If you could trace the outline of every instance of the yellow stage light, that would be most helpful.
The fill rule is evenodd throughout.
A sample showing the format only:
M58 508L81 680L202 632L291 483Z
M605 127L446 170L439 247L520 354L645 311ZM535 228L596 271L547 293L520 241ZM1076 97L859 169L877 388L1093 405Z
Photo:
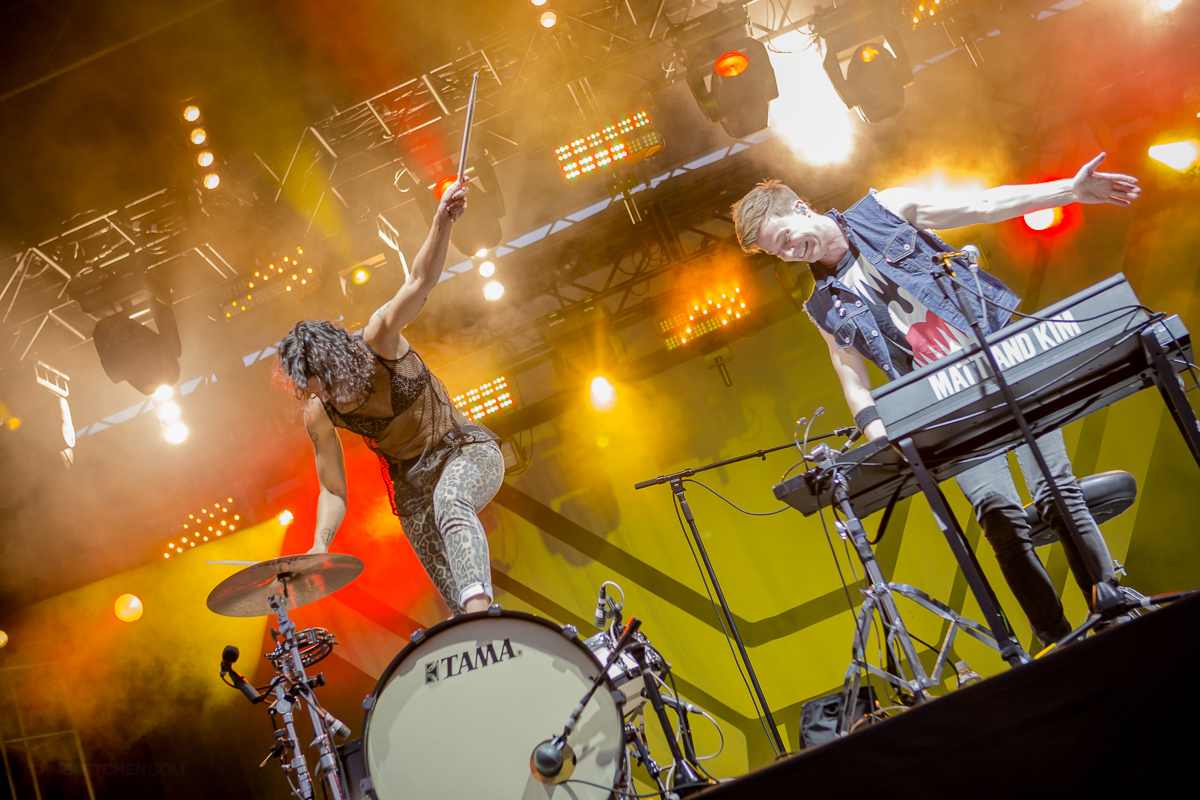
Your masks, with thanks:
M119 596L114 603L114 612L119 620L129 623L133 622L141 618L144 612L142 601L136 596L130 593L126 593Z
M770 107L770 125L803 161L814 166L838 163L846 160L852 152L856 135L851 113L837 94L824 71L821 56L809 44L805 34L795 31L777 38L768 52L777 80L779 96Z
M214 172L205 175L203 179L203 184L206 189L211 190L215 190L220 184L220 178L218 174Z
M557 23L557 14L552 10L547 10L540 15L539 24L546 29L552 29Z
M1026 214L1023 219L1026 225L1031 229L1037 231L1043 231L1059 223L1062 219L1062 207L1054 207L1056 208L1044 209Z
M282 527L286 527L293 521L294 517L291 511L286 509L277 515L277 523Z
M617 405L617 395L616 388L609 379L602 375L597 375L590 380L589 387L589 401L593 409L602 412L611 411Z
M478 268L479 273L481 277L488 278L495 274L495 264L491 261L483 261Z
M192 130L189 137L192 144L199 146L203 145L207 140L207 134L205 129L201 127L197 127Z
M352 273L351 280L354 285L361 285L370 280L371 276L370 270L363 268L358 268Z
M21 424L21 420L17 417L9 417L6 421L7 427L11 430L15 430L19 428Z
M169 443L175 444L179 444L183 442L187 439L189 431L186 425L180 421L176 421L169 424L164 431L164 436Z
M494 280L488 282L485 286L483 291L485 299L492 301L499 300L503 295L505 290L503 285L499 282Z
M1148 153L1151 158L1179 172L1184 172L1196 165L1200 158L1200 141L1193 139L1155 145L1150 147Z
M865 63L870 63L877 57L880 55L880 50L876 47L872 45L866 45L859 50L858 55L861 61Z
M215 157L211 151L206 150L197 154L196 160L198 165L203 168L206 168L210 166L214 163Z
M189 104L183 109L183 119L188 122L196 122L200 117L200 110L198 106Z

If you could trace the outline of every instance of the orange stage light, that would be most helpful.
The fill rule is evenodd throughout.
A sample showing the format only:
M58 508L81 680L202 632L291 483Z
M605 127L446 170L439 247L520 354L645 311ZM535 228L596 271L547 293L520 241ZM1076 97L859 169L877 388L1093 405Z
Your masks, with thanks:
M9 638L6 632L0 630L0 648L4 647L8 642Z
M865 63L870 63L877 57L880 55L880 50L876 47L872 45L866 45L859 50L858 55L861 61Z
M144 611L142 601L136 596L130 593L126 593L119 596L114 603L114 611L118 619L124 622L130 623L140 619Z
M286 509L277 515L276 522L282 527L286 527L293 521L294 517L291 511Z
M608 378L602 375L597 375L592 378L589 384L589 401L593 409L602 412L611 411L617 405L617 395L616 388Z
M745 53L738 51L731 51L723 54L715 61L714 68L714 72L719 76L726 78L730 78L738 76L748 68L749 64L749 60Z
M447 176L438 181L433 188L433 193L436 199L440 202L445 193L457 180L457 176Z
M1185 172L1200 162L1200 141L1193 139L1153 145L1149 148L1148 155L1153 159L1179 172Z

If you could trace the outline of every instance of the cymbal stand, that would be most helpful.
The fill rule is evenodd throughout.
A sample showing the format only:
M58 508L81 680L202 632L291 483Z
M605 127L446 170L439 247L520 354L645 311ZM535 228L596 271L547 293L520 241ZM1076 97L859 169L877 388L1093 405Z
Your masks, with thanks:
M272 596L268 602L278 618L278 635L289 652L281 663L281 674L271 685L276 699L272 708L283 717L293 755L290 767L296 771L300 784L299 794L303 800L313 800L313 791L310 774L295 728L293 715L296 700L301 699L310 717L319 754L317 772L327 782L332 800L348 800L343 788L339 765L329 731L333 718L321 708L315 696L314 687L324 683L323 674L313 678L308 678L296 640L296 628L286 611L287 581L281 577L284 588L280 595Z
M912 586L886 581L876 560L864 527L853 511L846 478L835 464L836 453L823 443L811 454L818 466L811 472L821 491L829 491L844 519L836 523L839 536L850 540L866 574L868 587L861 589L865 601L857 614L851 661L846 673L840 700L840 712L835 732L840 736L848 734L852 727L855 703L864 671L891 684L901 692L908 692L918 704L931 700L930 688L938 685L950 651L959 630L996 649L1000 649L990 631L977 623L966 618ZM895 603L896 594L905 596L951 623L937 654L933 669L927 673ZM894 662L895 673L867 662L865 649L876 612L886 632L886 647ZM903 671L906 662L911 678Z

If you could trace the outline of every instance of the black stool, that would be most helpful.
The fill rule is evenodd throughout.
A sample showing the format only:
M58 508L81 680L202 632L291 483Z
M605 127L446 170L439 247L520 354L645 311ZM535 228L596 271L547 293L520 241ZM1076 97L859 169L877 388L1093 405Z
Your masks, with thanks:
M1089 510L1098 525L1118 516L1133 505L1137 494L1137 484L1133 475L1125 471L1115 470L1084 477L1078 481ZM1035 547L1039 547L1057 542L1059 538L1040 517L1033 503L1024 506L1024 511L1031 528L1031 538Z

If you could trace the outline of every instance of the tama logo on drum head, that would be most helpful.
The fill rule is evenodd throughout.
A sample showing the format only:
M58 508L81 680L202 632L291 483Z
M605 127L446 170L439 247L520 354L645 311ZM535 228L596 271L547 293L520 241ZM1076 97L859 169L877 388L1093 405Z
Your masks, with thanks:
M520 651L515 651L509 639L505 638L502 642L491 643L475 648L474 653L466 649L460 654L453 654L424 663L426 685L432 683L447 679L506 660L514 659L520 655Z

